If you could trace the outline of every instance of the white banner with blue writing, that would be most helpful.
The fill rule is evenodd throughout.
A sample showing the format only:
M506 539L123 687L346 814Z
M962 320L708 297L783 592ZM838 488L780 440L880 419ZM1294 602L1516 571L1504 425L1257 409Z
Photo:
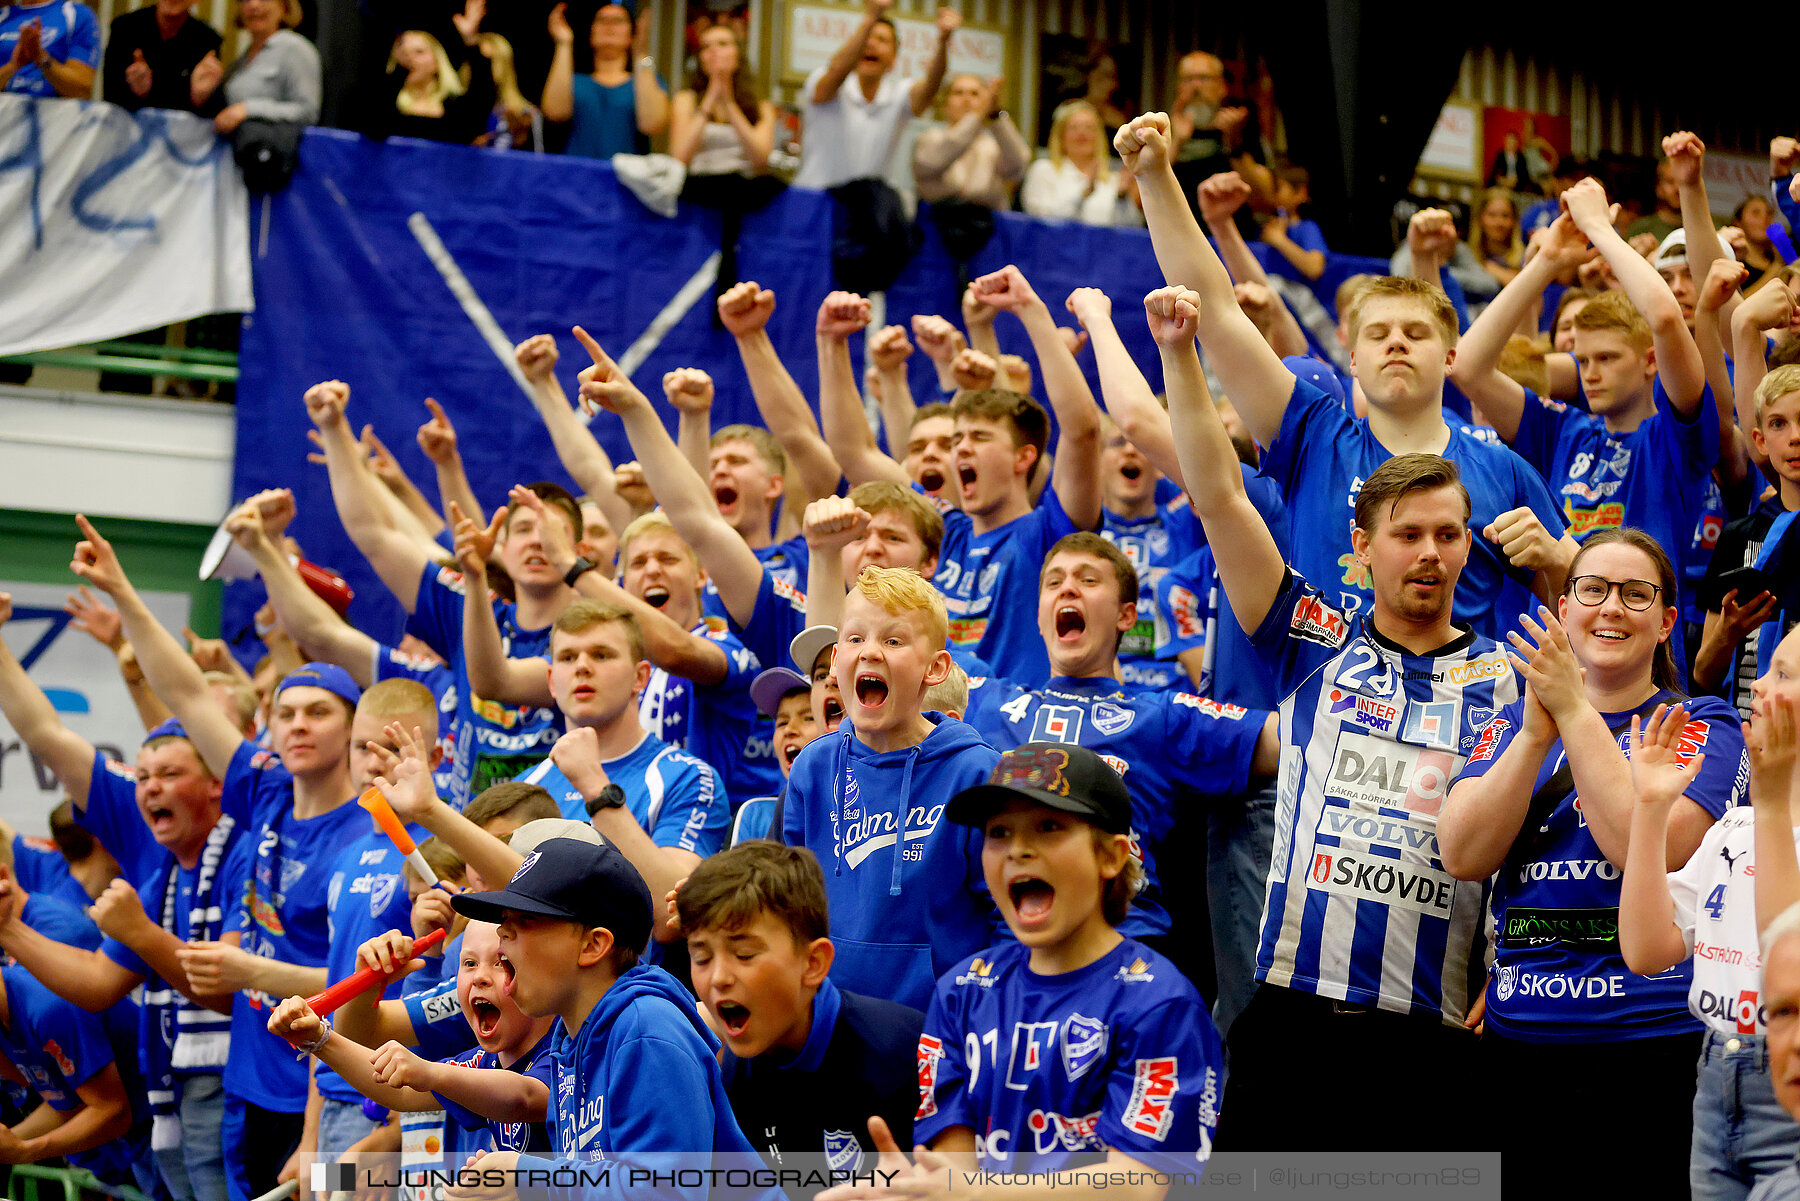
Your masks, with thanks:
M227 142L216 135L210 122L186 113L146 110L133 115L111 104L0 95L0 277L0 354L15 354L104 340L211 313L249 311L252 306L247 194Z

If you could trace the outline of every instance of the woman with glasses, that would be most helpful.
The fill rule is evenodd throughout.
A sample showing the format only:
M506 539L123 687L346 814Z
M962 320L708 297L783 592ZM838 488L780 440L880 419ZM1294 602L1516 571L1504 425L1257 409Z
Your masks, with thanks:
M1531 638L1510 634L1527 693L1487 725L1444 805L1436 827L1445 870L1460 880L1494 879L1495 959L1486 995L1484 1047L1492 1056L1494 1144L1508 1149L1508 1186L1555 1186L1556 1196L1572 1193L1577 1182L1607 1185L1626 1195L1685 1195L1701 1027L1687 1009L1690 964L1643 978L1628 971L1617 940L1618 904L1635 797L1630 759L1634 721L1651 727L1659 716L1682 724L1677 756L1684 764L1704 755L1698 774L1672 809L1666 834L1666 870L1682 867L1715 819L1741 798L1748 767L1737 711L1718 697L1683 698L1668 640L1679 615L1675 571L1663 548L1642 531L1623 527L1593 534L1579 550L1557 608L1520 621ZM1631 1155L1568 1155L1574 1145L1631 1149Z

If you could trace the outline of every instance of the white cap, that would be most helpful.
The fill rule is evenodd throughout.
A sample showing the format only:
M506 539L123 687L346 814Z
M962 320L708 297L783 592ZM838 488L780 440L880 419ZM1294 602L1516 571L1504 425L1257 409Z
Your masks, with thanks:
M606 845L604 839L592 825L561 817L537 819L526 823L514 831L509 841L510 848L522 855L529 854L545 841L555 838L569 838L595 845Z
M1673 267L1686 265L1687 253L1685 238L1685 230L1678 228L1669 233L1660 244L1652 259L1652 264L1659 272ZM1721 234L1719 241L1723 256L1729 260L1736 261L1735 252L1729 242Z
M821 652L836 643L838 636L838 628L830 625L814 625L803 630L790 641L790 654L800 673L810 681L814 664Z

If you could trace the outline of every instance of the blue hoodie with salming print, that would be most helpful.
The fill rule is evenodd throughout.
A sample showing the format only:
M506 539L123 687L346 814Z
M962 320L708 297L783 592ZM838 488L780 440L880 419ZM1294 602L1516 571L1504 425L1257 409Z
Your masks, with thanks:
M945 804L961 790L985 782L1000 757L971 726L933 711L925 715L934 727L921 743L903 750L876 753L858 738L847 720L838 733L817 739L801 751L791 771L780 834L784 842L814 851L824 871L835 957L830 976L840 989L925 1009L938 977L963 959L1008 936L985 886L980 859L981 831L942 821Z
M719 1041L702 1022L693 996L662 968L640 963L619 976L572 1035L558 1025L559 1040L546 1057L551 1090L545 1123L558 1159L519 1158L519 1196L550 1201L566 1201L593 1196L695 1201L782 1201L782 1193L769 1187L708 1188L718 1177L704 1169L741 1169L762 1163L737 1123L724 1089L717 1057ZM655 1180L634 1182L632 1168L662 1174ZM604 1171L605 1185L595 1182Z

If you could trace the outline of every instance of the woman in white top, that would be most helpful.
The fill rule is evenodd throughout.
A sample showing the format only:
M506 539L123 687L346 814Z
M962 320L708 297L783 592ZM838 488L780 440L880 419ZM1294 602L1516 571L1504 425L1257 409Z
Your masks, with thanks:
M1055 110L1048 138L1047 158L1034 161L1026 173L1020 195L1022 209L1037 217L1058 220L1075 220L1094 225L1143 225L1142 216L1128 198L1134 177L1126 172L1115 172L1104 147L1101 117L1088 101L1079 99L1064 102Z
M721 295L737 282L736 249L743 215L769 203L786 185L766 171L773 146L776 120L775 106L757 93L735 31L723 23L706 31L701 37L698 69L687 86L673 97L669 154L688 168L682 200L722 210L721 261L715 293Z

